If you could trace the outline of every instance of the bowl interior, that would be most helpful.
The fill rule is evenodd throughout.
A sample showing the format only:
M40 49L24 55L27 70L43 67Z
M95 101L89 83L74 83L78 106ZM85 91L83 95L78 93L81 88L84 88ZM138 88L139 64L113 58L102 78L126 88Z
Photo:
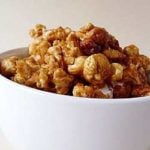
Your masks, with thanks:
M0 56L0 61L2 61L2 59L9 57L13 55L17 56L22 57L28 56L28 48L27 47L24 47L20 48L14 49L1 53Z

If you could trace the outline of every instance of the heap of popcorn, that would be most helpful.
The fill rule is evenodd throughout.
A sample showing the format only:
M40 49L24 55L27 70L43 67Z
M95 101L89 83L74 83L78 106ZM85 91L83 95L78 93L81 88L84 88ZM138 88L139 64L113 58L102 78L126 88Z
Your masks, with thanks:
M118 40L104 29L93 25L90 23L76 31L71 30L73 29L60 27L53 29L47 29L44 25L38 24L32 29L30 31L30 36L32 37L32 41L29 46L28 51L28 56L25 57L11 56L1 61L1 74L14 81L21 84L46 91L61 94L71 95L80 97L101 98L126 98L146 96L150 95L150 84L149 80L150 68L150 58L139 53L139 48L134 45L130 45L124 48L120 47Z

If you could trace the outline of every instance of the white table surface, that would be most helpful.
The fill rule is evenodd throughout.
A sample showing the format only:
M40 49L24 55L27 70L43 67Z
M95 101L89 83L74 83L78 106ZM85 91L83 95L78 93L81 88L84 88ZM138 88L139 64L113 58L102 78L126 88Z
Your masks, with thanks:
M150 0L85 0L84 2L81 0L61 0L63 1L55 0L12 0L0 0L0 52L10 49L18 47L27 46L30 39L28 35L28 30L37 23L43 23L49 27L64 26L70 26L75 29L89 22L92 22L97 25L104 27L119 39L121 45L124 46L133 43L137 44L143 52L150 49ZM12 150L11 146L0 130L0 150Z

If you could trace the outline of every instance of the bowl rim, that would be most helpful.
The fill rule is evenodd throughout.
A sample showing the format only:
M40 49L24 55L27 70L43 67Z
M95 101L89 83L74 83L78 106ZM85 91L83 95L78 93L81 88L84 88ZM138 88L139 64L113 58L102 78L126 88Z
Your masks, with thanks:
M59 94L46 91L45 91L38 89L34 88L21 84L15 82L11 80L0 74L0 80L2 80L11 86L14 86L18 88L22 88L24 90L36 93L37 94L46 95L44 94L49 95L51 95L60 97L60 101L62 96L65 97L65 100L73 101L80 102L85 102L89 101L87 102L98 103L110 103L110 104L114 103L118 104L123 103L133 103L150 101L150 96L139 97L131 98L115 98L117 99L113 98L108 99L98 98L90 98L82 97L78 97L67 95ZM0 52L0 59L4 58L2 57L3 55L7 57L8 56L11 54L15 53L16 52L20 51L19 54L22 54L22 51L24 51L28 49L28 47L21 47L17 48L11 49L10 50L2 52L1 54Z

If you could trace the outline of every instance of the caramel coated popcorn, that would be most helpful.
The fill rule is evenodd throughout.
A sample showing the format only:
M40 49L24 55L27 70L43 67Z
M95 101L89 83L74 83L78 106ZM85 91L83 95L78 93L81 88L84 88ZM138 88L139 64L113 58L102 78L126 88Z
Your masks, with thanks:
M94 84L100 84L104 83L107 78L109 78L112 74L112 68L110 63L109 62L109 61L105 55L98 53L99 54L94 54L88 57L85 61L83 71L83 75L84 77L89 83Z
M1 74L18 83L45 91L81 97L96 98L126 98L146 96L150 96L150 58L144 55L140 54L140 51L138 47L132 44L121 49L118 40L104 29L90 23L80 28L78 31L73 31L71 28L67 27L66 28L60 27L53 29L47 29L43 24L37 24L29 33L32 39L32 40L28 48L29 55L23 58L16 56L12 56L2 59L0 68Z

